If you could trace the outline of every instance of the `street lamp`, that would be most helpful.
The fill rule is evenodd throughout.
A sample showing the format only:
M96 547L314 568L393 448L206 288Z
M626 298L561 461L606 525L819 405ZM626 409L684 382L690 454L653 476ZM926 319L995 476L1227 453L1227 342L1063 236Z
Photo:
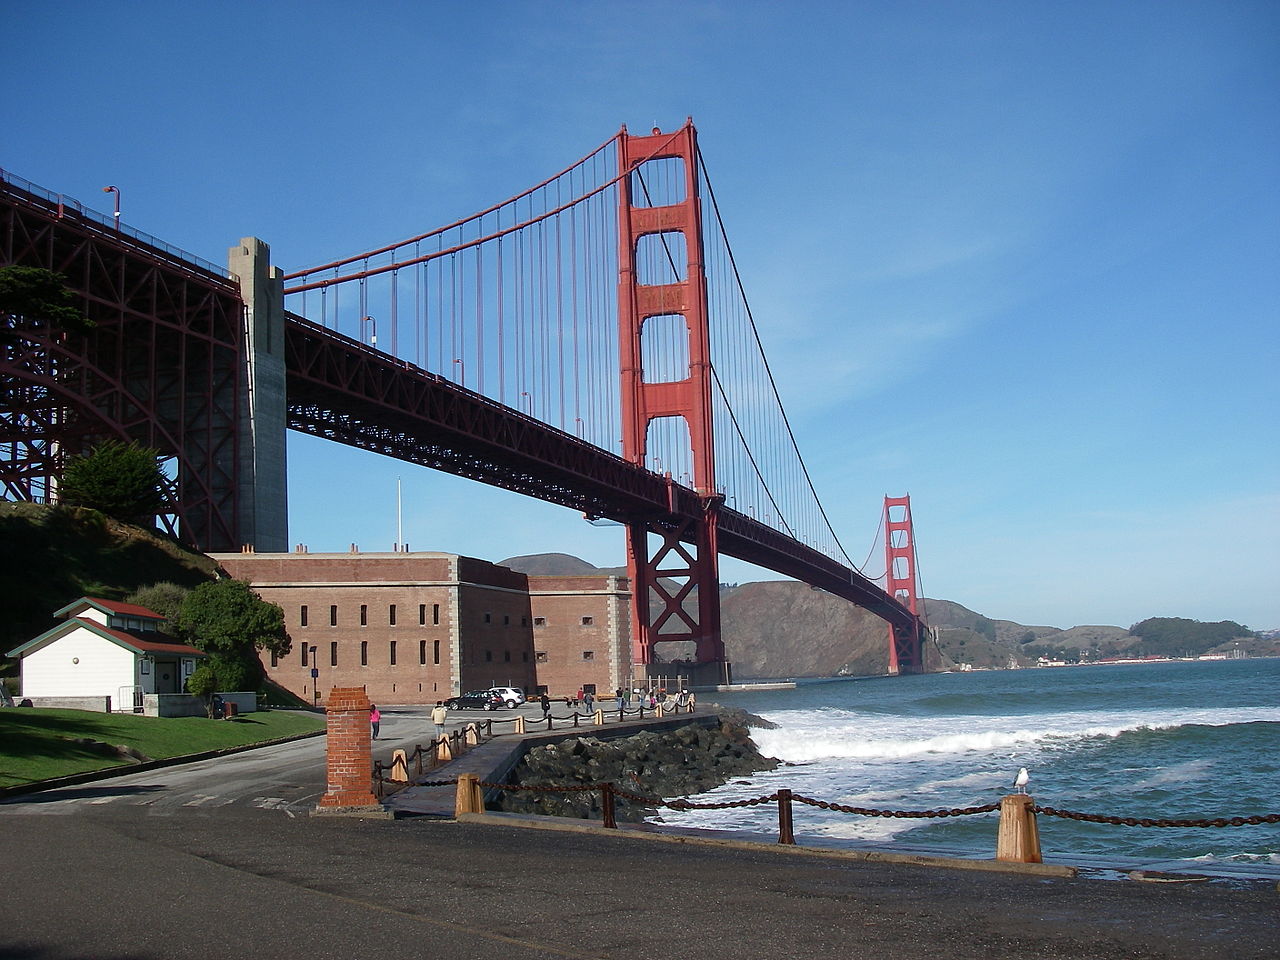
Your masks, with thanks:
M583 419L579 417L575 417L577 433L580 439L584 438L584 423Z
M119 188L114 185L103 187L103 192L114 194L114 222L116 230L120 230L120 200L121 196Z
M465 364L463 359L459 358L455 358L453 362L460 367L460 377L459 382L461 386L465 388Z
M311 645L309 649L311 664L311 675L313 690L313 707L318 705L318 679L319 675L318 662L316 658L317 646Z
M530 393L526 391L522 391L520 395L521 399L521 404L525 412L530 416L532 416L532 402Z
M366 324L370 325L372 330L372 335L369 341L371 345L376 346L377 340L377 328L376 319L371 316L366 316L361 318L360 323L360 335L362 340L365 338Z

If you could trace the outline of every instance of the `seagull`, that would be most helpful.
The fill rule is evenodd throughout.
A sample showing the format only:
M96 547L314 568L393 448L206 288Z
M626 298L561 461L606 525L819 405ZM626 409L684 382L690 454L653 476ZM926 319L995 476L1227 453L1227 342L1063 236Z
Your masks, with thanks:
M1019 793L1026 793L1026 787L1030 777L1027 769L1024 767L1019 770L1014 782L1014 785Z

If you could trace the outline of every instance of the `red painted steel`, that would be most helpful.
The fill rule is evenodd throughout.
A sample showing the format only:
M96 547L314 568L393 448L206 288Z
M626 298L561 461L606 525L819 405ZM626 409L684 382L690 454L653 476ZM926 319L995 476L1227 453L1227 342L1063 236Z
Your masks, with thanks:
M50 496L68 456L81 453L103 438L134 440L176 460L177 480L170 499L178 533L187 541L211 550L237 549L239 403L242 396L243 308L235 282L137 234L102 223L83 210L5 179L0 182L0 263L41 267L62 274L95 327L87 334L66 333L26 318L6 336L0 363L0 476L7 499L33 499Z
M693 641L698 664L725 662L720 628L717 523L722 498L716 489L711 394L711 358L695 131L691 120L674 133L631 136L624 127L619 136L619 272L618 301L623 457L634 464L645 466L648 425L658 418L678 416L686 421L693 454L693 486L702 503L697 515L683 517L676 531L635 522L628 527L628 565L636 601L633 606L633 658L636 663L653 663L655 644L676 641ZM645 380L642 346L644 322L653 316L682 315L688 339L689 374L680 381L652 383ZM662 233L683 233L686 256L683 278L667 284L641 284L637 271L637 247L643 236ZM647 161L677 159L683 164L684 200L674 204L641 207L634 203L635 175ZM663 542L651 555L649 537L656 533ZM688 601L696 587L697 606Z
M889 625L889 674L921 672L923 665L922 634L919 618L919 602L916 571L916 554L909 495L897 498L886 496L884 500L884 517L886 564L886 592L912 614L912 620L904 624L891 621ZM903 508L899 519L895 519L895 508Z

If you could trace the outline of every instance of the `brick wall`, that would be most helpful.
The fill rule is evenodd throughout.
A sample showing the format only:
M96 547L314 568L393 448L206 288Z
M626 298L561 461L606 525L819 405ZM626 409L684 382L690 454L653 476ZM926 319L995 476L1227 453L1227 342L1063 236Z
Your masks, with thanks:
M593 683L597 694L610 695L625 682L631 671L630 616L630 593L627 579L618 577L558 577L530 576L528 580L532 613L534 617L533 637L538 685L545 685L551 697L573 696L580 687Z
M379 805L371 790L372 771L371 728L369 720L370 701L362 687L332 688L327 695L327 734L326 791L317 804L320 809L371 807Z

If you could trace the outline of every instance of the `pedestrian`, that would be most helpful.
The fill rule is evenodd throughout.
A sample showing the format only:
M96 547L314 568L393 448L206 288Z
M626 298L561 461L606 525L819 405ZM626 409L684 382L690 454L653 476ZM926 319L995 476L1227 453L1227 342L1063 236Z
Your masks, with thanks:
M584 691L582 687L578 687L574 704L575 709L579 704L583 702L584 696Z
M442 701L437 701L431 713L431 719L435 726L435 737L438 742L445 734L445 726L447 718L447 709Z
M379 732L381 718L381 714L376 705L371 702L370 709L369 718L372 730L372 738L377 741Z
M540 702L543 713L543 719L547 719L550 711L550 700L548 694L544 691L540 698Z
M591 691L586 691L584 695L584 702L587 714L593 713L594 693Z

